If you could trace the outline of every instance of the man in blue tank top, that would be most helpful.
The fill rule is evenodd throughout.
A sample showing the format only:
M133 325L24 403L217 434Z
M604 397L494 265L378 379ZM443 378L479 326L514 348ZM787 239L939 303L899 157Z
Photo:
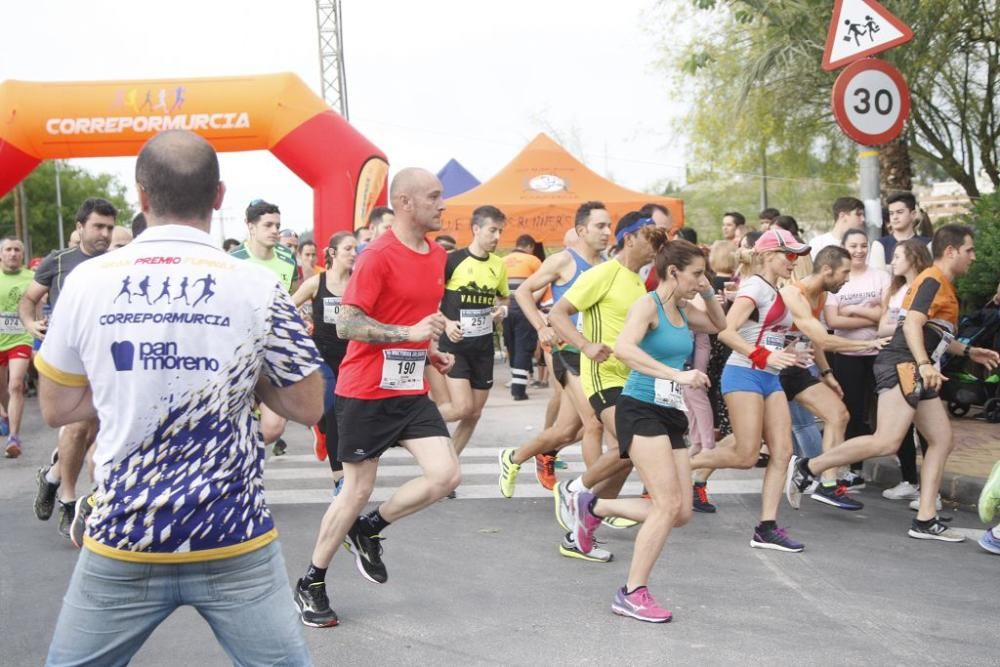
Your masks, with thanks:
M554 300L558 300L575 282L583 272L601 261L601 252L607 247L611 232L611 217L601 202L593 201L582 204L577 210L574 222L577 239L563 250L548 257L538 270L518 287L515 297L527 319L537 329L540 342L553 346L553 374L564 389L556 420L551 427L518 449L504 449L500 454L500 493L509 498L513 496L517 476L522 464L535 456L539 481L545 484L545 480L554 481L553 457L544 455L577 441L581 425L584 429L584 461L599 457L601 442L601 426L595 417L580 383L580 351L560 339L537 306L534 295L551 285ZM582 315L576 314L577 326Z

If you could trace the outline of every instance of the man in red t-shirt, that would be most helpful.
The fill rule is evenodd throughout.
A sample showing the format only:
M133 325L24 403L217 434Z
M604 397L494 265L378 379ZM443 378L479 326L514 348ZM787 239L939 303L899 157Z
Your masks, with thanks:
M325 587L325 571L341 542L355 554L356 564L363 577L375 583L385 583L388 574L381 558L381 531L391 523L431 505L454 490L460 482L460 466L445 425L423 379L425 362L446 375L455 361L451 355L437 351L437 340L445 330L446 318L438 309L444 293L445 250L425 237L428 232L440 230L444 207L441 182L430 172L413 168L400 171L391 182L390 197L396 216L391 229L372 242L359 257L343 298L337 325L339 336L351 340L338 374L336 413L338 425L338 460L344 463L344 485L324 516L308 570L296 585L295 597L303 624L313 627L335 626L339 620L329 605ZM359 515L373 492L380 455L396 444L409 450L424 473L401 486L388 500L367 514Z

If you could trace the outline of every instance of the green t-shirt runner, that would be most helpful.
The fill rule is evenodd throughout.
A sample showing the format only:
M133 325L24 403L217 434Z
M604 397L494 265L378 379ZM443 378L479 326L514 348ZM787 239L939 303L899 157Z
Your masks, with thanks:
M275 245L273 249L273 256L267 260L263 260L255 256L249 249L246 242L230 252L232 256L258 264L267 268L277 275L281 284L290 292L297 273L297 265L293 251L280 243Z
M0 272L0 351L6 351L18 346L30 346L34 343L31 334L26 331L18 315L18 305L23 294L34 278L35 273L25 268L14 273Z

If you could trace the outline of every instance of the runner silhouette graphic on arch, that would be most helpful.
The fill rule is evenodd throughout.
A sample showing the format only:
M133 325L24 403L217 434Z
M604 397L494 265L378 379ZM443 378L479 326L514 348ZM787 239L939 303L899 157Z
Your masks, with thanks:
M203 290L200 296L195 301L191 306L196 306L203 301L206 303L215 293L212 288L217 281L209 273L205 277L194 281L194 284L203 283Z

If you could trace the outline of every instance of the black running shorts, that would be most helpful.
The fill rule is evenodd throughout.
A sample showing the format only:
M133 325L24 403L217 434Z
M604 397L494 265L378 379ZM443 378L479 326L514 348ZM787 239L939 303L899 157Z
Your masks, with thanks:
M875 380L875 388L877 395L893 389L898 386L907 402L911 407L916 408L920 401L931 400L939 397L938 391L924 388L919 373L919 369L914 361L906 361L898 363L880 363L877 358L873 366L873 373Z
M493 385L494 356L492 351L485 354L472 352L451 351L455 358L455 363L447 376L456 379L468 379L472 389L489 390Z
M568 380L568 374L579 378L580 372L580 353L572 350L559 350L552 352L553 364L553 374L561 386L566 387Z
M779 375L779 379L781 386L789 401L793 400L797 395L810 387L820 383L820 380L815 377L809 370L798 366L794 366L782 370Z
M623 395L618 398L615 417L620 456L624 459L629 458L629 450L635 436L653 437L667 436L673 449L685 449L687 445L684 435L688 428L688 419L684 412L676 409L657 405Z
M588 399L597 417L600 419L602 412L606 409L616 406L618 399L622 392L623 387L613 387L592 394Z
M449 433L437 407L426 394L372 400L337 397L335 406L338 431L337 459L342 462L358 462L380 457L388 448L399 445L400 441L434 437L449 437Z

